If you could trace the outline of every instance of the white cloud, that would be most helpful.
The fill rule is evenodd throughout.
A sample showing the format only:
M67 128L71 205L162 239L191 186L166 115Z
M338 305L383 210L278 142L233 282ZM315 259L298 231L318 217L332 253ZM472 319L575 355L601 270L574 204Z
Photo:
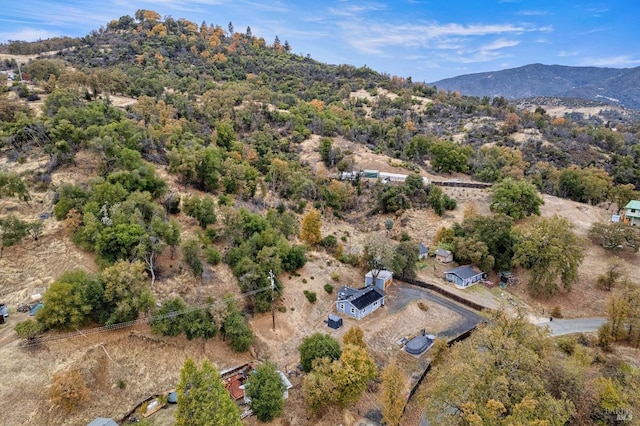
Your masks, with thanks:
M628 55L621 55L617 56L596 58L584 58L581 62L583 66L617 67L636 66L640 63L640 59L636 59Z
M441 24L434 23L424 24L402 24L396 25L388 23L379 23L344 21L342 25L350 44L361 52L369 54L381 54L384 48L391 47L434 48L452 48L447 46L461 47L461 41L468 43L475 38L493 35L520 35L527 32L544 32L551 31L552 27L537 27L525 24L518 25L510 24L478 24L464 25L455 23ZM513 45L514 40L505 43Z
M577 51L567 51L563 50L559 52L558 53L556 56L561 57L571 57L579 55L579 52Z
M477 51L485 51L502 49L504 48L517 46L521 42L516 40L498 39L491 43L480 47Z
M16 31L6 32L0 32L0 42L6 42L10 40L17 41L34 41L47 39L53 37L60 36L56 32L45 30L30 28L22 28Z
M521 10L517 12L516 11L516 15L529 16L541 16L546 15L549 13L547 11L539 10Z

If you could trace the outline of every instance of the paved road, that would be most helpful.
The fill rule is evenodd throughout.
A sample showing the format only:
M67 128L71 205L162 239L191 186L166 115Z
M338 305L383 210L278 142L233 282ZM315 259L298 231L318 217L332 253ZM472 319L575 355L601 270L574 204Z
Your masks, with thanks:
M539 326L548 326L552 336L556 336L584 332L596 332L602 324L606 322L606 318L583 318L579 319L553 319L553 321L547 321L536 324Z

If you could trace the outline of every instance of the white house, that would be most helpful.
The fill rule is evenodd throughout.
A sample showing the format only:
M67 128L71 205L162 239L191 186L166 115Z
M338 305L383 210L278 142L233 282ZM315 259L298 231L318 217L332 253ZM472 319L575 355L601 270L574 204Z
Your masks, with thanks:
M384 291L375 286L370 286L360 289L356 289L349 287L341 287L338 292L338 300L335 301L338 312L345 314L359 320L372 313L382 306L384 306L386 295Z
M486 274L475 267L471 265L467 265L463 266L460 266L451 270L445 271L445 279L450 282L452 282L459 288L463 289L468 287L486 278Z
M640 226L640 201L636 200L631 200L625 207L624 222L632 226Z

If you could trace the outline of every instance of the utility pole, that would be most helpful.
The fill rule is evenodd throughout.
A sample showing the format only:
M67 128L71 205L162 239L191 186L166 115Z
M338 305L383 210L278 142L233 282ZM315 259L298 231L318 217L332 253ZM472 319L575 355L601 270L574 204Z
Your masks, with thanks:
M272 312L272 319L273 331L277 330L276 329L275 320L275 313L274 294L275 286L274 275L271 269L269 272L269 276L271 284L270 286L271 288L271 292Z

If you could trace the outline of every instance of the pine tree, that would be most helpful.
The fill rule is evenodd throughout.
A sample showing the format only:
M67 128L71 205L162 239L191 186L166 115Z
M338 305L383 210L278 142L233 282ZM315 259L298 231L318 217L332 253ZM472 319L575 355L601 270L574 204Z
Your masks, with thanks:
M238 408L231 399L221 380L219 371L205 358L199 370L192 359L187 359L181 371L179 384L177 389L178 399L178 407L175 415L177 426L242 426Z

